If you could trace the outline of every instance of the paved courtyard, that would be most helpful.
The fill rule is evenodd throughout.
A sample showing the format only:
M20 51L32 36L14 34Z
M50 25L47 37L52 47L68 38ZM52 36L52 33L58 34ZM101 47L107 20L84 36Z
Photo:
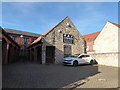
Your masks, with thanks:
M4 64L2 73L3 72L2 76L3 80L2 82L3 88L73 88L71 89L78 88L113 88L117 87L118 82L118 78L117 77L118 73L117 68L104 66L98 65L84 65L75 67L71 66L55 65L54 64L42 65L38 63L32 62L27 62L23 63L18 62L20 63L16 63L5 65Z
M5 65L3 67L3 76L3 80L2 82L3 88L60 88L65 86L69 84L77 81L80 80L84 79L90 76L92 76L98 74L98 66L85 65L83 66L74 67L70 66L56 65L52 64L46 65L42 65L38 63L32 62L27 62L23 63L17 63Z

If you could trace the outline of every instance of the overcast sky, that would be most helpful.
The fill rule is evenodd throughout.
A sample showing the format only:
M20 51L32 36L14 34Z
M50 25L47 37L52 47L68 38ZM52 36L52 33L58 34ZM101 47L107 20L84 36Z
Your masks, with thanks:
M116 2L74 2L76 3L70 2L43 2L45 3L41 2L3 2L2 5L2 26L3 28L7 28L25 31L42 34L43 33L44 33L48 30L54 26L67 16L69 16L72 21L81 34L83 35L99 31L101 30L107 21L110 21L118 24L118 3Z

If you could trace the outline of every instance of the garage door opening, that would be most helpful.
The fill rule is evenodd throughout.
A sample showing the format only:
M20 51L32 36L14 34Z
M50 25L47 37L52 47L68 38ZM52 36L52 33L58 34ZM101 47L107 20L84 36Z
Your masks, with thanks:
M39 64L42 64L42 48L43 47L39 46L37 48L36 46L37 52L37 61L41 63Z
M67 57L71 55L72 54L71 45L64 45L64 57Z
M54 63L55 61L55 47L53 46L46 46L46 63Z

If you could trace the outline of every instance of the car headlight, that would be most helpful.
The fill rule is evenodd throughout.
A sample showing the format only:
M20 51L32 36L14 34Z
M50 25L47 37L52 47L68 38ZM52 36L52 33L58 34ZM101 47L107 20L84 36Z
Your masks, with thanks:
M74 61L72 60L67 60L70 61Z
M63 61L68 61L69 62L70 61L74 61L72 60L65 60Z

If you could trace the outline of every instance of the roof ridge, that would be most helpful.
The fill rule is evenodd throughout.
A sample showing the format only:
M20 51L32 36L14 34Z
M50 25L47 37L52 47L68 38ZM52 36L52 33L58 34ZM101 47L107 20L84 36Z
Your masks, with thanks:
M111 21L107 21L110 23L120 28L120 25L112 22Z
M46 32L41 35L44 35L45 36L50 32L61 23L67 18L70 18L67 16L63 19L57 24Z
M40 40L41 38L42 40L42 37L47 35L49 33L61 23L67 18L70 18L67 16L63 19L57 24L46 32L39 36L32 44L33 44Z
M95 32L83 35L82 36L88 35L100 32L102 31L98 31L96 32Z
M35 33L26 31L16 30L16 29L4 28L4 30L10 30L23 32L35 34L39 34L37 33ZM39 35L41 35L40 33Z
M97 31L99 32L95 32L90 34L84 35L82 36L87 42L94 41L100 33L102 31Z

